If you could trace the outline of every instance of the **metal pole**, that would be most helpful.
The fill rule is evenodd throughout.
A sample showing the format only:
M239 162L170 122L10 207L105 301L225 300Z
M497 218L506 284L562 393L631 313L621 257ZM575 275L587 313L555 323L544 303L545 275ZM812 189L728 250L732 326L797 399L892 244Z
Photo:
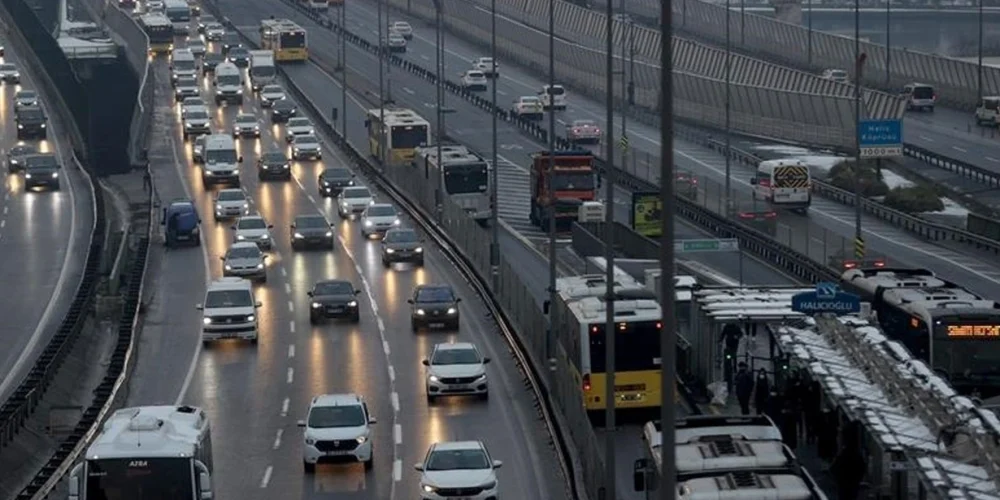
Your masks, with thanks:
M443 93L444 65L442 49L443 45L442 14L442 6L440 0L434 2L435 7L436 41L436 118L437 122L436 133L437 137L435 142L436 146L436 156L439 167L443 169L442 150L442 143L445 135L443 105ZM441 184L440 180L436 180L433 184L436 192L435 201L436 208L435 213L439 217L442 213L444 193L441 193Z
M556 242L557 238L556 211L556 201L552 193L555 163L555 139L554 135L555 127L555 110L550 108L549 113L548 148L549 152L549 164L546 172L549 204L546 208L548 216L548 234L549 246L548 250L549 268L549 301L550 305L549 330L546 340L547 351L550 367L554 366L555 350L555 308L557 297L556 281L557 275L557 261ZM554 20L555 0L549 0L549 69L548 85L550 93L548 97L551 106L554 100L550 90L555 85Z
M982 98L984 94L983 89L983 27L984 17L983 4L983 0L979 0L978 5L978 57L977 72L978 86L977 84L978 93L977 97Z
M856 164L855 187L855 236L856 240L862 238L862 229L861 225L862 213L862 182L860 173L861 169L861 149L859 133L861 118L861 95L862 73L863 62L860 47L860 0L855 0L855 60L856 64L855 77L855 134Z
M379 44L379 112L380 116L379 131L379 157L382 168L386 169L386 138L385 115L385 78L384 71L386 43L386 39L383 35L383 31L386 27L383 21L382 10L382 0L377 0Z
M629 105L627 99L627 76L625 67L627 52L627 47L623 36L623 41L621 49L621 88L620 88L622 103L621 126L621 139L624 146L621 149L621 166L627 169L628 163L627 128L627 114ZM619 7L620 11L625 13L625 0L620 0ZM623 23L623 28L628 30L631 34L631 22L629 23ZM612 33L609 28L608 36L612 38ZM612 92L612 103L614 102Z
M605 429L612 430L616 428L615 409L616 402L615 385L616 330L614 318L614 201L614 154L607 155L607 168L604 182L606 187L604 248L606 289L605 298L605 373ZM606 1L606 72L605 76L606 94L606 143L613 148L614 98L613 11L612 1ZM615 472L616 468L615 439L605 439L605 500L615 500L617 496ZM625 120L623 112L622 126L624 139Z
M725 161L725 186L724 201L726 209L726 216L729 217L732 213L731 184L731 22L730 18L731 12L730 0L726 0L726 33L725 46L726 50L725 61Z
M740 20L741 28L740 32L741 36L741 46L745 46L745 0L740 0Z
M891 83L891 0L886 0L886 62L885 82L885 86L889 87ZM980 0L980 4L983 2Z
M660 58L661 74L661 116L660 135L661 179L673 179L675 174L673 143L674 137L672 77L672 26L673 0L661 1L661 54ZM661 335L661 387L662 401L660 418L662 423L661 450L673 450L675 446L675 409L672 395L676 382L675 350L676 346L676 301L663 299L663 317ZM674 182L660 182L662 213L669 215L662 217L662 235L660 243L661 297L675 297L674 278L675 273L673 240L674 232L674 218L668 214L674 214L675 192ZM660 472L661 484L658 496L660 500L676 500L676 458L674 452L662 453L662 464Z
M341 68L342 97L340 114L341 118L341 131L346 143L347 137L346 127L347 117L347 90L346 73L347 69L346 60L346 8L341 5L340 14L340 22L341 28L340 32Z
M813 0L808 0L807 7L807 56L808 64L811 68L812 64L813 53L812 46L813 31L812 27L813 15L812 8Z
M498 78L496 74L496 0L491 0L491 54L492 62L491 75L493 79L491 92L493 110L492 117L492 167L490 184L492 217L491 226L491 261L492 283L495 290L499 288L499 227L498 202L498 147L497 130L498 122L496 110L497 106L497 94Z

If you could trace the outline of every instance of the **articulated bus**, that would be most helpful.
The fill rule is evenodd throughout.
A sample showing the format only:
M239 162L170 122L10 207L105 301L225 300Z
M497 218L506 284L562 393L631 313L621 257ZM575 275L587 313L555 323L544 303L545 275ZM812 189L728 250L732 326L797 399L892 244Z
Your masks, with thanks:
M142 27L146 33L149 39L149 49L152 54L164 53L168 53L172 51L174 47L174 28L172 22L164 14L158 13L151 13L141 16L139 20Z
M296 61L306 61L308 57L307 39L306 30L291 20L285 19L267 19L261 21L260 28L261 49L272 50L275 55L275 61L279 62Z
M381 159L384 150L385 154L385 160L388 165L412 165L417 149L431 144L430 123L412 110L404 108L375 108L368 110L365 126L368 131L370 154L376 158ZM386 122L382 123L382 113Z
M441 158L439 158L437 145L418 148L414 158L415 168L429 172L429 178L439 185L439 189L445 193L471 217L480 222L488 221L492 214L490 200L493 187L490 183L490 165L484 158L461 145L441 145Z

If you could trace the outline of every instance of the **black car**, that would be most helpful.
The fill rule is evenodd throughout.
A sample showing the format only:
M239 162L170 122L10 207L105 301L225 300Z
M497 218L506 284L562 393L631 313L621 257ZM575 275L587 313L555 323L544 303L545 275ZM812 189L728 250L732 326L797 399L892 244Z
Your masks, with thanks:
M386 232L381 242L381 259L384 267L390 267L393 263L400 262L410 262L421 267L424 263L424 254L423 244L415 230L408 228L399 228L397 229L391 229Z
M36 106L19 108L16 113L15 120L17 127L17 139L20 140L34 138L43 139L47 139L47 119L42 109Z
M459 326L459 314L458 305L462 298L456 296L451 286L446 284L426 284L417 286L414 290L413 297L407 301L411 306L411 329L416 332L423 328L440 328L457 330Z
M274 103L271 108L271 119L272 123L286 123L288 119L297 115L297 107L294 103L287 99L281 100Z
M258 157L257 164L257 168L258 178L261 180L278 178L276 179L290 180L292 176L288 159L284 152L273 150L264 153Z
M240 47L233 47L227 51L227 60L240 68L247 68L250 64L250 53L246 48Z
M48 188L55 191L60 189L59 171L60 167L57 157L53 154L49 153L27 155L24 160L25 168L24 167L25 191L29 191L36 187Z
M38 153L38 149L31 145L24 144L22 145L16 145L6 152L6 161L8 172L13 173L24 170L24 161L26 156L36 154Z
M310 323L315 324L324 319L335 318L346 318L355 323L360 321L359 307L357 297L360 292L349 280L326 280L315 283L313 289L307 293L311 297L310 318Z
M230 50L238 47L242 47L242 42L238 33L232 32L226 32L222 37L221 41L222 47L222 53L228 56Z
M204 55L202 62L202 68L203 74L214 73L215 69L220 63L225 62L225 57L219 53L209 52Z
M218 22L217 21L214 16L210 15L203 15L205 16L200 16L198 26L198 33L204 34L206 29L207 25Z
M321 215L301 215L296 217L290 227L291 231L292 249L297 250L312 247L333 248L335 245L335 236L333 232L333 226Z
M318 177L318 183L321 196L326 197L336 196L341 192L343 188L355 185L355 174L347 168L341 167L331 167L323 170Z

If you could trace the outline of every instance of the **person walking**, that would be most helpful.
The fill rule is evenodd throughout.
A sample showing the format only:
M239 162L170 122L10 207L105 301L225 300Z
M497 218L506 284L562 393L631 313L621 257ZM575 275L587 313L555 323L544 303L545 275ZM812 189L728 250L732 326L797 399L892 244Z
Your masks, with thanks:
M761 368L756 379L754 390L754 404L757 414L758 415L762 415L767 409L768 400L771 392L769 379L765 369Z
M735 378L736 393L740 406L742 415L750 415L750 404L751 398L754 388L754 380L752 374L748 371L746 362L740 362L738 365L738 371Z

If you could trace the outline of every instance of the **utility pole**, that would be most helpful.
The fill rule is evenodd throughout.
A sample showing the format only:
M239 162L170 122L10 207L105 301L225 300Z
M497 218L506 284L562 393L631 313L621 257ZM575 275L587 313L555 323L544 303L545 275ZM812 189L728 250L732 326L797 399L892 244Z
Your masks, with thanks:
M386 103L385 94L385 84L384 65L386 62L387 36L383 36L383 32L387 27L383 19L382 10L382 0L377 0L378 21L379 53L379 128L378 132L379 136L379 156L381 167L386 169L386 151L387 129L385 125L385 107ZM346 5L342 8L346 9Z
M497 112L497 88L499 79L496 73L496 0L491 0L491 57L492 65L491 69L492 85L491 93L493 110L492 117L492 148L490 190L491 188L490 205L492 210L491 215L491 249L490 247L492 283L495 290L499 288L499 230L498 199L498 148L497 127L498 123Z
M984 0L979 0L978 5L978 59L977 72L978 86L977 84L978 93L977 97L982 98L984 94L983 85L983 34L984 13L983 4Z
M661 183L662 226L662 234L660 242L661 297L670 298L675 297L674 282L674 248L673 244L675 203L674 183L669 180L675 178L673 140L674 142L672 60L672 0L661 1L661 50L660 54L661 77L661 92L660 96L661 112L660 138L661 148L661 171L660 178L667 181ZM672 395L676 382L676 304L674 300L667 299L662 301L663 317L661 335L661 424L661 449L669 451L662 454L661 479L658 500L676 500L676 456L672 451L675 447L675 409Z
M812 11L813 0L807 0L807 59L808 65L812 68L813 60L813 29L812 25L813 21L813 9Z
M436 155L439 168L443 171L444 167L442 155L442 144L445 134L443 106L444 102L444 91L443 87L444 75L443 47L444 37L442 28L443 8L441 0L434 0L436 32L436 118L437 124ZM437 179L433 184L435 188L435 214L439 221L443 211L444 195L441 191L441 182Z
M548 231L549 247L548 251L549 265L549 302L550 306L549 323L549 330L546 337L547 355L550 367L554 366L555 352L555 346L556 308L552 307L556 304L557 296L556 282L557 274L557 253L556 249L557 237L556 212L556 200L552 193L555 163L555 114L552 89L555 85L555 58L554 49L555 45L554 28L555 0L549 0L549 60L548 97L550 106L549 115L548 145L549 153L549 163L546 175L546 183L548 187L548 205L546 209L548 216Z
M605 179L605 223L604 246L606 291L605 292L605 325L604 329L605 343L605 427L608 433L616 428L615 408L617 399L615 390L616 350L615 306L614 273L614 189L615 179L613 154L614 142L613 126L614 120L614 75L613 32L614 22L612 2L608 0L606 4L606 111L606 140L613 153L606 157L607 165ZM613 500L617 499L616 479L615 440L606 435L604 460L605 470L605 500ZM627 138L625 134L625 113L622 113L622 150L623 165L627 147ZM624 78L624 56L622 60L623 84Z
M731 13L730 0L726 0L726 13L725 20L726 24L725 85L725 159L725 191L724 198L726 210L726 217L732 216L733 210L733 206L731 196L731 23L730 19Z
M861 159L860 124L862 119L861 112L861 92L863 64L867 55L861 53L860 46L860 0L855 0L855 61L856 65L855 72L855 145L856 158L855 191L855 241L863 240L862 231L862 192L863 184L861 172Z
M886 23L885 27L886 33L886 61L885 84L887 88L891 85L891 58L892 54L891 49L891 0L886 0ZM982 0L980 0L980 5L982 5Z
M346 74L347 70L346 57L346 7L341 4L340 13L340 24L341 28L340 32L341 70L341 87L342 91L341 108L339 114L341 118L341 131L346 144L347 138L346 124L347 120L347 87Z
M623 42L621 50L621 83L622 103L621 126L621 136L620 140L621 152L621 165L627 168L628 162L627 116L629 109L627 75L625 66L627 58L627 47L624 41L625 39L623 35ZM632 23L630 19L628 23L621 23L623 28L627 30L630 35L632 31ZM620 0L619 5L619 9L623 14L625 11L625 0ZM613 38L613 33L609 28L608 35L609 38ZM613 144L609 143L611 150L613 156L614 153ZM614 95L612 91L611 95L613 104L614 101ZM609 198L608 203L612 202ZM608 129L612 126L609 124ZM612 20L611 25L614 24Z

